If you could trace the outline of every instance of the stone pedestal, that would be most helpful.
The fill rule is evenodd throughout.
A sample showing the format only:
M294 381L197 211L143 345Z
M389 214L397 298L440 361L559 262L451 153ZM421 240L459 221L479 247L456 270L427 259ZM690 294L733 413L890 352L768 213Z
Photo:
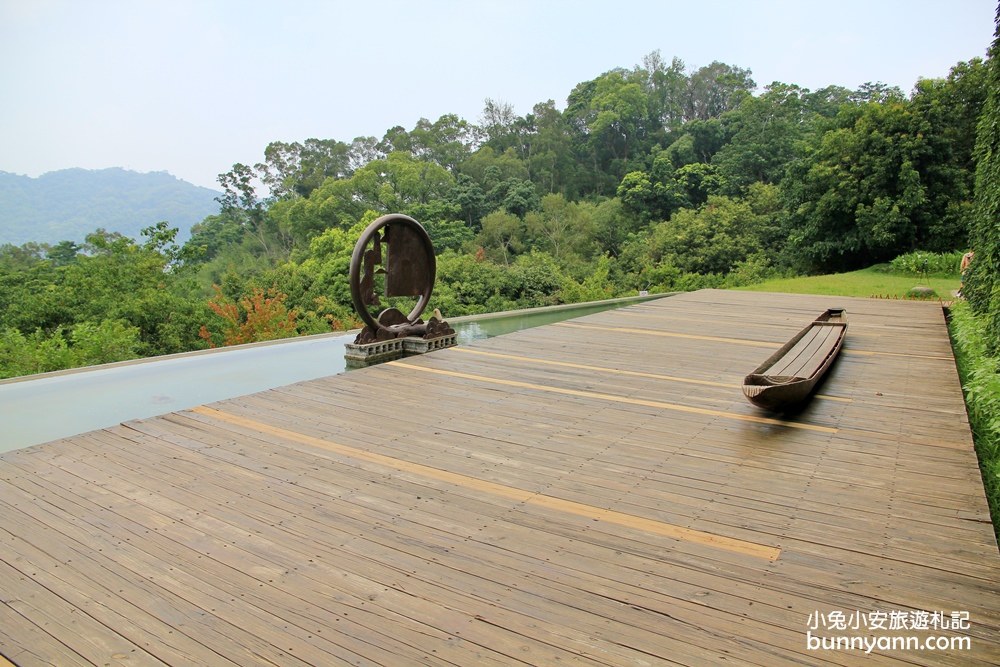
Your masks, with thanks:
M360 344L346 343L345 348L345 357L349 366L354 365L365 366L402 357L404 353L404 339L393 339L391 340Z
M348 368L359 368L389 361L403 357L420 354L457 345L457 333L442 336L428 339L416 336L411 336L363 344L349 343L345 345L345 356Z
M457 333L450 334L430 339L418 337L409 337L403 338L404 351L406 355L421 354L435 350L442 349L453 346L457 344Z

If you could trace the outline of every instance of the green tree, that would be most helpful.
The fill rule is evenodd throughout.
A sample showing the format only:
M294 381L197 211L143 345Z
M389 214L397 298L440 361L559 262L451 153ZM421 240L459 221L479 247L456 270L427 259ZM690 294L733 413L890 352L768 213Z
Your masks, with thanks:
M611 154L619 176L623 176L628 166L630 154L634 156L638 150L646 129L645 124L647 113L646 98L639 83L629 82L616 72L610 72L598 78L594 97L591 102L592 118L588 125L591 141L604 146Z
M457 251L474 240L475 236L473 229L462 220L462 211L460 206L448 200L436 199L427 204L414 204L403 212L418 221L426 230L432 242L436 255L450 248Z
M984 77L987 91L982 113L977 126L975 190L975 207L971 225L970 244L975 253L963 290L974 312L985 319L992 344L991 354L997 355L1000 351L1000 7L998 7L995 38L989 50Z
M458 211L458 217L463 220L470 229L475 229L479 227L481 218L485 214L487 205L485 193L480 185L471 177L465 174L459 174L446 196L446 200L456 206Z
M348 152L348 161L349 173L354 174L352 173L369 163L384 156L378 149L378 140L372 136L363 136L355 138L352 142Z
M51 261L54 266L64 266L76 262L80 251L82 248L72 241L65 240L58 243L46 251L45 257Z
M258 178L258 172L253 168L237 162L229 172L219 175L217 180L223 188L223 194L216 198L221 207L221 215L253 236L261 245L266 255L271 256L273 249L274 241L267 226L267 210L269 202L258 195L255 183Z
M601 106L597 103L599 79L578 84L569 94L564 118L571 133L574 150L574 158L581 166L577 173L575 188L582 196L589 194L612 195L626 170L619 174L615 174L612 169L613 153L600 136L595 136L593 132ZM622 70L602 75L606 77L613 75L611 82L605 84L606 88L618 82L624 83ZM608 130L614 129L606 121L603 126ZM604 120L609 120L614 116L609 111ZM604 140L612 136L611 131L605 133ZM614 167L624 167L622 163Z
M953 67L946 79L922 79L917 82L912 99L912 104L928 123L930 128L926 135L929 151L919 168L926 186L929 210L928 227L920 249L941 252L965 247L971 214L975 172L975 165L973 157L977 122L982 112L988 88L986 81L986 69L981 60L975 59L969 63L962 62Z
M191 261L207 262L217 256L225 247L234 245L239 243L243 237L245 230L231 218L219 215L209 216L191 228L190 237L184 247Z
M142 348L139 329L121 320L106 320L99 322L81 322L72 327L70 337L72 356L71 363L73 367L110 363L138 358Z
M616 193L626 208L645 222L668 219L674 212L685 206L692 207L704 201L702 191L715 187L722 182L709 165L694 163L675 171L670 151L660 151L651 159L652 165L649 171L635 171L625 175Z
M683 272L705 274L709 273L726 274L739 262L763 249L762 237L765 231L761 228L767 221L757 216L747 202L711 195L705 205L696 210L683 209L674 214L668 221L651 226L648 242L648 255L654 264L667 260Z
M860 86L857 90L852 92L849 98L849 102L858 103L876 103L881 104L901 102L905 100L905 96L902 90L897 86L890 86L882 82L866 82Z
M256 173L263 184L269 188L271 197L276 199L287 196L307 197L328 178L344 178L350 175L350 147L342 142L331 139L324 140L311 138L301 143L272 142L265 150L265 161L255 166Z
M355 225L370 211L378 213L404 212L415 206L430 206L433 202L447 201L454 184L452 176L437 163L415 159L410 153L394 152L383 158L377 159L356 170L350 178L344 179L329 178L306 198L276 202L268 211L268 218L298 247L307 248L312 239L332 227L346 229Z
M512 179L521 180L529 180L529 172L512 147L498 154L491 146L484 146L470 156L463 163L460 170L462 175L472 178L475 183L483 189L489 189L499 181Z
M409 153L397 151L389 154L386 158L374 161L357 171L349 181L351 196L357 197L368 209L380 212L399 212L413 204L426 204L436 198L443 198L452 186L453 178L444 168L433 162L417 160Z
M804 94L803 97L805 116L809 118L823 118L830 119L835 118L842 104L850 103L852 98L852 91L840 86L828 86L818 90Z
M413 141L406 129L401 126L394 126L385 133L382 139L377 145L377 150L384 156L394 152L408 153L412 154L413 148Z
M46 335L40 328L27 336L16 329L9 327L0 327L0 379L15 377L70 368L73 363L72 354L69 350L67 341L61 330L52 335Z
M65 297L64 291L59 283L64 270L52 266L51 262L41 262L26 270L8 270L0 268L0 328L8 328L27 333L40 329L49 333L65 324L73 321L72 307Z
M568 277L564 277L561 293L562 300L568 303L576 303L608 299L617 296L611 273L614 261L611 257L603 256L595 264L590 272L579 282Z
M65 268L61 274L58 287L74 321L101 322L107 320L120 320L139 330L140 352L145 356L173 353L197 348L197 304L183 294L188 287L184 272L170 268L177 254L173 241L176 230L159 225L143 230L148 240L141 245L126 237L97 233L87 236L87 243L94 249L92 254Z
M488 208L494 211L502 209L507 212L522 219L530 211L539 209L540 200L534 186L530 181L511 178L495 184L486 195L486 200Z
M409 134L412 154L418 159L435 162L453 174L469 155L473 140L474 128L466 121L453 114L445 114L432 124L427 119L421 118Z
M675 56L670 64L666 63L658 49L645 56L642 61L642 66L635 68L632 80L637 80L643 88L647 99L648 131L663 134L679 130L684 121L684 103L688 80L685 63Z
M448 317L556 304L563 278L554 259L544 253L534 252L523 255L510 265L500 265L480 256L447 252L438 258L437 282L430 306L438 308Z
M682 200L682 207L695 208L705 203L710 195L720 194L727 189L725 178L721 176L713 165L699 162L695 162L681 167L674 172L673 179L676 190Z
M310 279L309 287L297 301L301 309L308 310L309 302L327 307L320 315L331 314L341 320L353 309L349 283L349 271L351 256L355 244L367 225L366 218L350 229L330 228L310 241L310 257L301 264L301 272Z
M714 118L706 120L693 120L684 124L681 136L667 148L673 166L678 169L688 164L697 162L704 163L711 163L715 154L724 147L729 140L727 130L720 119Z
M200 347L197 337L198 302L187 295L192 286L182 261L182 251L173 243L177 230L161 223L142 230L146 240L141 244L121 235L100 230L87 236L87 254L81 254L70 264L55 267L49 262L41 262L26 271L7 273L0 271L0 327L17 332L35 359L41 354L55 360L37 366L36 371L184 351ZM18 341L17 336L10 334L7 342Z
M672 168L665 178L658 178L643 171L636 171L626 174L618 188L617 195L629 212L646 222L666 219L684 204L683 194L675 187Z
M593 220L595 231L595 240L601 253L613 257L619 256L626 241L637 232L642 223L641 218L633 213L624 206L619 198L604 199L596 206L592 207L591 219Z
M542 191L553 193L559 192L573 199L577 190L575 179L578 168L574 155L573 133L562 113L556 108L552 99L544 103L536 104L531 115L531 123L536 132L530 137L531 145L529 164L529 172L533 181L538 184Z
M29 242L18 246L8 243L0 245L0 270L15 272L30 269L46 259L47 254L51 249L46 245L33 242ZM75 249L72 256L75 260Z
M686 120L706 120L720 117L727 111L737 107L744 98L750 95L756 87L750 70L716 61L695 71L688 78L688 83L683 102L683 115Z
M504 101L486 98L484 102L484 108L480 116L478 129L482 136L485 144L492 150L502 153L520 143L519 139L516 135L518 130L518 117L512 104Z
M584 255L594 236L590 207L578 205L568 201L560 194L549 194L542 198L540 211L529 212L524 219L528 234L541 241L535 245L541 250L548 253L556 260L566 259L570 255Z
M885 261L921 246L930 224L927 190L919 168L930 152L927 136L931 130L928 122L906 101L843 106L832 129L819 137L808 158L792 164L783 189L787 196L786 206L793 212L789 234L792 249L805 268L812 270L850 270Z
M524 231L524 223L519 217L510 213L503 209L499 209L485 216L482 221L482 230L479 237L482 246L494 251L497 256L502 258L505 266L509 266L513 255L520 249Z
M800 143L807 130L804 96L809 92L797 86L775 82L768 86L760 97L746 96L737 108L726 113L721 119L732 139L713 156L713 162L731 194L738 194L751 184L756 182L772 184L780 182L789 163L797 157Z

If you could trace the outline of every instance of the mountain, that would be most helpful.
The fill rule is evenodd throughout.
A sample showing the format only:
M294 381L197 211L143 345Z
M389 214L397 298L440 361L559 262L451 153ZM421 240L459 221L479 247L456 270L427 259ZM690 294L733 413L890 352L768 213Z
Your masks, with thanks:
M81 243L86 235L100 228L138 239L141 229L165 220L179 229L177 241L182 242L190 237L190 227L219 212L219 204L214 199L221 192L187 183L165 172L140 173L119 168L92 170L74 168L47 173L35 178L0 171L0 244L9 243L16 245L33 242L54 244L64 240Z

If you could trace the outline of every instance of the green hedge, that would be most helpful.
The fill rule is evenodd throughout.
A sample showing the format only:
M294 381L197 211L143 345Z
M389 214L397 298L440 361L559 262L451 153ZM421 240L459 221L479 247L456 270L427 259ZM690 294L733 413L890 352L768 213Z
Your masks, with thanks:
M963 251L955 251L948 253L942 253L922 252L918 251L899 256L890 262L890 271L901 274L907 274L916 276L923 275L934 275L955 276L959 275Z
M975 253L963 290L974 312L986 318L986 329L989 333L988 345L991 355L1000 354L1000 6L998 6L996 39L989 50L986 77L988 93L977 128L977 143L974 156L977 162L973 221L970 230L970 244Z
M998 372L1000 361L990 353L991 343L985 318L976 316L966 302L958 302L950 310L950 331L966 402L967 410L995 531L1000 539L1000 376Z

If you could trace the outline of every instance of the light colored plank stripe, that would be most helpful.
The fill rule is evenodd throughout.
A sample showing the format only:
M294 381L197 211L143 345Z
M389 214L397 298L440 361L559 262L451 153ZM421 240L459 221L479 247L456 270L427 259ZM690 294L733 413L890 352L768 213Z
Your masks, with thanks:
M618 374L684 383L719 387L731 389L740 389L742 385L731 383L726 383L635 371L607 367L603 367L514 355L471 349L467 347L460 346L447 349L447 353L458 352L539 364ZM853 402L853 398L848 398L817 394L814 398L843 402Z
M445 375L453 377L520 388L609 401L723 418L834 434L838 432L838 428L735 413L664 402L570 389L503 379L413 365L400 361L393 361L386 364L405 367L423 372Z
M900 357L935 360L954 362L954 357L935 355L922 355L906 353L899 353L880 351L849 349L844 348L841 352L850 355L872 355L896 357Z
M669 337L711 341L738 344L773 348L776 344L771 342L708 336L647 329L638 329L622 327L611 327L590 325L568 322L558 322L551 326L558 326L620 332Z
M550 326L555 326L579 328L668 337L720 342L743 345L774 348L779 347L782 343L778 343L740 339L661 331L620 327L610 327L582 324L571 322L558 322ZM933 355L924 355L867 350L849 349L845 348L840 352L848 354L889 356L950 361L954 361L952 357Z
M464 475L363 450L289 430L205 406L196 406L191 411L214 419L333 452L339 455L365 461L407 473L415 474L469 489L513 500L518 503L542 507L671 538L710 546L772 561L776 561L782 551L778 548L723 536L558 498L495 483Z
M693 384L739 389L741 385L730 383L724 383L687 378L605 367L580 364L528 357L475 350L462 346L458 347L448 348L448 352L459 352L540 364L572 368L600 372L604 372Z

